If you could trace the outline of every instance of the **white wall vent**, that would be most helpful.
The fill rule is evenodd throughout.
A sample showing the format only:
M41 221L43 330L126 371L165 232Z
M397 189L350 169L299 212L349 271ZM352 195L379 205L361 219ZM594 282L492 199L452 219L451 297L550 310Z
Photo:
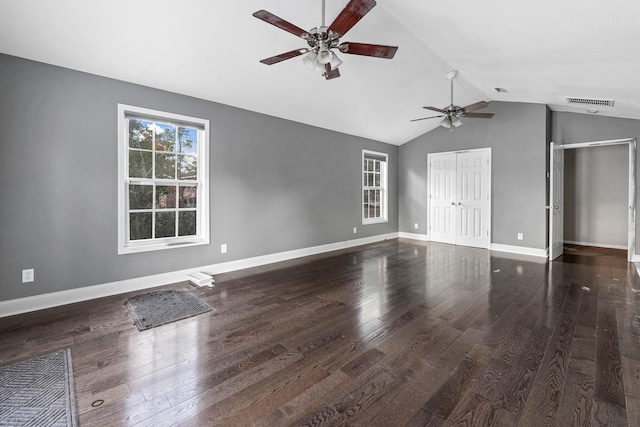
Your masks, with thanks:
M612 99L599 99L585 98L571 97L567 97L567 102L571 104L580 104L598 106L608 106L613 107L615 101Z

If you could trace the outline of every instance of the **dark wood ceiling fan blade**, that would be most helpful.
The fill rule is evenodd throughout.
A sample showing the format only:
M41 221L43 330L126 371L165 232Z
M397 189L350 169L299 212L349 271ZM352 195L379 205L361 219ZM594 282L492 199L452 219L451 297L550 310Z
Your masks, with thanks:
M339 45L339 50L344 53L388 59L393 58L398 48L399 47L393 46L347 42L346 42Z
M439 115L437 116L433 116L421 118L409 120L413 122L414 121L426 120L427 119L437 118L446 117L443 115Z
M325 73L324 75L327 81L341 76L338 68L336 68L332 70L330 64L325 64Z
M338 36L343 36L364 16L377 5L375 0L351 0L338 16L328 28L328 31L334 31L340 35Z
M494 115L494 113L466 113L465 112L464 117L477 118L492 118Z
M429 106L425 106L422 108L438 112L442 113L446 112L442 109L437 108L435 107Z
M487 107L489 103L485 101L482 101L475 103L462 108L463 112L468 112Z
M299 56L309 51L309 49L297 49L292 51L284 53L264 59L259 62L268 65L272 65L279 62Z
M308 35L308 32L289 22L265 10L259 10L253 14L253 16L275 26L293 34L299 37L304 38Z

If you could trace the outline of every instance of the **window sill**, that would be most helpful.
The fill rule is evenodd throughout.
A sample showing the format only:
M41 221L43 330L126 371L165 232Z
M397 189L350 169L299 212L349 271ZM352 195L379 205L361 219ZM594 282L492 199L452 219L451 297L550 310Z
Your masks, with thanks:
M362 225L369 225L376 224L387 223L388 221L388 219L378 219L374 220L370 220L364 221L363 220Z
M156 251L168 249L173 249L205 245L209 245L209 240L202 238L194 238L187 241L165 242L149 244L122 246L118 247L118 255L122 255L136 253Z

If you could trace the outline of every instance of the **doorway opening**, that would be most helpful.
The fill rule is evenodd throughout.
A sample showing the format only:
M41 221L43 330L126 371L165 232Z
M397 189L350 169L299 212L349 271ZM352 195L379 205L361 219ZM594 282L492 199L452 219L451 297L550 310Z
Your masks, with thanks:
M564 151L570 149L589 148L624 144L628 146L628 204L627 227L627 258L630 263L635 255L636 239L635 235L636 205L636 138L631 138L614 140L587 142L562 145L551 142L550 149L550 174L549 193L550 197L549 216L549 259L553 260L562 255L564 246L564 191L563 187L564 177Z

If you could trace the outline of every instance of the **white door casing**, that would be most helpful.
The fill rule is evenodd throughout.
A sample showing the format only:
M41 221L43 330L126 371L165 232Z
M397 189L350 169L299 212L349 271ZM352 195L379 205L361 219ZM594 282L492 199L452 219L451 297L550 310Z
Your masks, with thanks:
M428 155L429 181L429 210L430 240L445 243L484 248L490 248L490 191L491 187L490 178L490 165L491 149L483 149L458 152L436 153Z

